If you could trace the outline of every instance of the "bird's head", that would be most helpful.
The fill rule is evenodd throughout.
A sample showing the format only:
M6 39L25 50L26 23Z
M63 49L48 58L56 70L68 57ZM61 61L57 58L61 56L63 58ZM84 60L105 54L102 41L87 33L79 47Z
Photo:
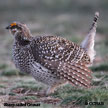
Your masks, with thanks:
M8 29L10 31L12 35L16 35L15 34L20 32L24 34L23 36L25 36L27 38L31 37L31 34L28 27L27 28L26 24L18 22L14 22L12 23L5 28Z

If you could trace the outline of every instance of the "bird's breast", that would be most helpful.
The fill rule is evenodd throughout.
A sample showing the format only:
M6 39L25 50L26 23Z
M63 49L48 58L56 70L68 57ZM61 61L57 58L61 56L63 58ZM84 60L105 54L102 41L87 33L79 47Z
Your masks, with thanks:
M30 73L30 69L29 68L30 62L32 62L32 58L29 51L28 50L24 50L20 48L13 47L13 50L12 55L13 61L15 65L19 70L23 72Z

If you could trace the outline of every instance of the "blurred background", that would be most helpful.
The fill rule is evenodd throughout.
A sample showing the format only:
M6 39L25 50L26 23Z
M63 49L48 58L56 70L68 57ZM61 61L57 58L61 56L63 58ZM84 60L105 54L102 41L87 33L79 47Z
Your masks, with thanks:
M6 63L11 60L11 48L13 40L13 38L9 33L9 32L5 30L5 27L9 24L14 21L19 21L27 24L31 31L34 36L39 35L47 34L48 35L56 35L61 36L73 41L80 43L83 39L91 26L95 11L99 11L100 13L100 18L98 24L96 40L96 48L97 54L96 58L102 56L104 59L106 56L108 61L108 48L107 49L108 41L107 37L108 31L108 13L107 15L108 9L108 1L106 0L101 0L103 1L97 0L92 1L84 0L77 0L79 1L71 0L13 0L15 1L9 0L0 0L0 49L0 59L1 63Z
M99 18L97 31L95 48L96 52L97 52L93 67L90 68L94 71L93 77L94 75L94 86L99 87L101 87L108 88L108 0L56 0L0 0L0 82L0 87L2 88L0 92L1 96L6 94L7 93L6 89L8 88L8 84L9 84L15 81L19 76L20 75L14 66L14 65L11 58L12 54L12 50L13 38L7 30L5 30L5 27L14 21L17 21L25 23L30 29L33 36L44 35L55 35L64 37L79 44L83 40L87 33L88 32L93 20L94 14L98 10L100 14L100 18ZM11 90L13 86L12 86L8 92L9 94L13 93ZM5 84L3 83L5 79L9 83ZM25 82L20 77L20 79L17 79L23 81L20 83ZM102 82L102 78L106 81ZM11 78L12 76L13 80L11 82ZM108 95L108 89L107 91L107 97ZM33 79L31 78L30 82Z
M0 16L1 14L0 21L0 61L5 62L7 63L11 58L11 48L13 40L13 38L9 33L9 32L5 30L5 27L9 24L14 21L19 21L24 23L27 24L31 31L33 35L33 36L40 35L56 35L61 36L73 41L80 43L83 39L91 26L95 11L99 11L100 13L100 18L98 24L96 40L96 48L97 54L96 58L101 56L104 58L108 56L108 47L107 49L108 41L107 37L108 31L108 22L107 24L108 17L108 13L107 15L108 9L108 1L106 0L101 0L103 1L97 0L92 1L84 0L77 0L79 1L71 0L22 0L13 0L15 1L9 0L0 0Z

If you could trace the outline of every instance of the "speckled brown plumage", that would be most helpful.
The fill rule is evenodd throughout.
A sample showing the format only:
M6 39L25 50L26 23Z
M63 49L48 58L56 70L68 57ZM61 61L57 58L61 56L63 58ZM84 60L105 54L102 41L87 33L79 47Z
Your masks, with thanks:
M61 37L55 36L41 36L33 37L30 32L26 25L18 22L14 22L9 26L7 28L8 30L9 28L14 36L13 53L13 60L17 68L18 68L23 72L29 73L37 80L50 86L54 88L55 85L57 85L67 82L71 83L73 86L77 86L90 87L91 79L91 74L92 72L88 69L88 65L91 64L92 60L91 56L88 53L86 49L88 49L91 47L90 46L86 48L85 47L84 45L85 43L80 46L75 43L65 39ZM97 14L95 14L95 18L91 29L92 31L88 33L92 36L88 38L89 41L93 35L91 34L96 32L96 25L97 19L99 15Z

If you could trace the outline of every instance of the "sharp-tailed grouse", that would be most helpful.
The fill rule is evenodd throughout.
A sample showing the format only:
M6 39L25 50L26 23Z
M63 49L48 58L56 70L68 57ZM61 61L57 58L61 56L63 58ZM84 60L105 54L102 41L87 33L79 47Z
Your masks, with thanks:
M54 89L58 86L65 83L66 82L68 82L74 86L77 86L90 87L91 79L91 73L92 73L88 68L89 65L92 64L94 57L95 53L94 48L94 40L96 32L97 20L99 16L99 15L98 11L97 13L96 11L92 26L88 34L84 40L81 44L82 45L77 45L76 43L72 42L61 37L55 36L41 36L33 37L30 32L28 28L25 24L17 22L13 22L5 29L9 29L14 37L13 52L13 60L16 66L16 67L20 69L20 71L28 73L32 75L36 80L46 84L50 86L50 90L49 88L47 92L48 93L54 92Z

